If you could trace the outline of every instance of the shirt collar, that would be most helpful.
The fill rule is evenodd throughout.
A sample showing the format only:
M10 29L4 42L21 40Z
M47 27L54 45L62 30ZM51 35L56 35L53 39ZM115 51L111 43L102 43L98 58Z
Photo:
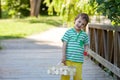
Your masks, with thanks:
M83 30L80 30L79 34L75 29L76 28L72 28L73 31L77 34L78 33L79 35L82 31L83 33Z
M75 29L76 28L72 28L73 32L77 35L74 37L75 41L77 41L79 37L81 32L83 32L83 30L81 30L78 34Z

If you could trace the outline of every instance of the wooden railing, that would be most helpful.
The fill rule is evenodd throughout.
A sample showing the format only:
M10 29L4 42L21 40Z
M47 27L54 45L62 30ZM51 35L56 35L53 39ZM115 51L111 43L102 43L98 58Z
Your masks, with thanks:
M88 26L88 30L90 38L90 47L89 52L90 56L96 60L102 65L108 69L112 72L118 77L116 78L120 78L120 27L116 26L107 25L93 24L89 24Z

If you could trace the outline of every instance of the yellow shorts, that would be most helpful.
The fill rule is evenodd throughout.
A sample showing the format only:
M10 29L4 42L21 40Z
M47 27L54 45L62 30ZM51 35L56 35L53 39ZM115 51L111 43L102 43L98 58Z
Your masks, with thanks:
M74 77L73 76L73 80L82 80L82 65L83 63L74 62L70 61L67 60L66 63L67 66L75 66L76 68L76 73ZM61 80L70 80L70 76L68 75L62 75L61 78Z

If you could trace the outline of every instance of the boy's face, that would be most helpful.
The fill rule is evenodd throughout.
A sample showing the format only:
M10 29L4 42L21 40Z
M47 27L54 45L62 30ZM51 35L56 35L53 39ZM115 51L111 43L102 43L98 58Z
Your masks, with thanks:
M82 17L80 17L76 19L75 24L75 28L78 32L79 31L83 28L86 27L87 23L86 20L81 18Z

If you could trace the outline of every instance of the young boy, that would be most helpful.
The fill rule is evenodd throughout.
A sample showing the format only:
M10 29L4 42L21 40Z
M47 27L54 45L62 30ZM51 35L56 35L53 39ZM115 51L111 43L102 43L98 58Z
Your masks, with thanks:
M64 65L71 66L75 66L76 68L76 73L74 77L73 76L74 80L82 80L82 66L84 59L84 51L86 51L89 45L89 40L88 35L83 31L83 27L84 29L87 25L89 21L89 18L87 14L83 13L79 14L75 19L74 26L74 28L72 28L66 31L63 37L62 38L63 45L62 50L62 63L64 63ZM61 80L70 80L70 76L68 75L62 75L61 78Z

